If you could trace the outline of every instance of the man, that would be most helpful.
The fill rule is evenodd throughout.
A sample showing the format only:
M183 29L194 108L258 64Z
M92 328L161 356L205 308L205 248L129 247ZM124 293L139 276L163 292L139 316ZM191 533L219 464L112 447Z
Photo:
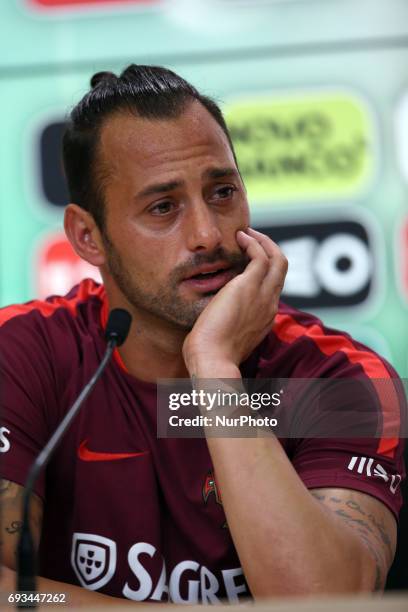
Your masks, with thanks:
M32 525L40 545L40 591L67 592L71 602L103 603L103 594L134 600L210 603L280 595L368 591L382 588L395 551L396 519L401 502L398 486L403 471L399 439L309 439L279 440L274 437L183 439L156 439L156 383L157 378L230 379L273 377L393 378L396 374L380 358L345 335L326 329L313 317L278 304L287 264L277 246L267 237L250 228L247 199L225 123L217 106L172 72L161 68L131 65L119 76L101 72L92 78L92 89L73 110L64 141L64 160L72 202L65 213L65 231L77 253L102 271L103 287L86 279L67 296L5 308L1 315L3 433L8 441L3 450L3 541L4 581L11 580L19 527L21 496L28 468L94 370L104 351L103 330L109 308L124 307L134 317L129 335L79 414L36 488L32 509ZM366 460L384 475L380 479L364 468Z

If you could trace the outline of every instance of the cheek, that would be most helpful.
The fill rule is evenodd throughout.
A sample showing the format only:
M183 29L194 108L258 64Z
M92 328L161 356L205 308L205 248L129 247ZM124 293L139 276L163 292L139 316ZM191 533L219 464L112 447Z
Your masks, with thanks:
M241 225L239 229L247 229L250 223L250 216L248 203L246 199L245 199L242 204L241 209Z
M243 202L237 209L233 217L226 219L226 226L229 232L232 232L234 236L238 230L245 230L248 228L250 220L248 206L246 202Z
M250 218L248 208L243 214L241 220L241 221L238 228L237 226L237 230L241 230L246 231L250 225Z
M152 284L160 283L171 271L177 262L177 256L180 246L180 238L169 239L171 238L151 240L145 237L140 239L141 250L137 246L137 255L133 258L138 261L138 266L142 273L147 276Z

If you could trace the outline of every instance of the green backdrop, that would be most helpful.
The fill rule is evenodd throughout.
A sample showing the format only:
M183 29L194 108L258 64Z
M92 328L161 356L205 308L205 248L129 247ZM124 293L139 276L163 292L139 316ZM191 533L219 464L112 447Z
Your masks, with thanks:
M289 256L290 272L284 297L298 307L311 309L332 326L343 328L388 357L403 377L408 374L408 214L407 198L408 166L408 5L406 0L222 0L105 1L9 0L1 3L0 72L1 159L0 204L0 305L64 290L90 269L75 260L61 236L63 193L58 140L66 112L87 89L91 73L104 69L118 71L131 62L162 64L176 70L209 95L215 96L222 104L230 126L252 207L253 223L275 238Z

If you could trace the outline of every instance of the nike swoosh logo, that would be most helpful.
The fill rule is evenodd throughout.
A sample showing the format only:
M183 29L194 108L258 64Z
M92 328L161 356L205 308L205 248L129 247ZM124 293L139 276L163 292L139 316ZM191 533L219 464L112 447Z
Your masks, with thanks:
M86 461L106 461L119 460L128 458L133 457L137 457L147 455L150 451L145 451L134 453L120 453L98 452L92 451L86 447L89 440L85 439L78 448L78 456L81 460Z

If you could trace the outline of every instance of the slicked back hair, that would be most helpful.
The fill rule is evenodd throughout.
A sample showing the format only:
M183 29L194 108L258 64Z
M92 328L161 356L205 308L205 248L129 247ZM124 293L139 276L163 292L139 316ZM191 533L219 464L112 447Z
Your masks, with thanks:
M118 76L110 72L98 72L91 79L91 89L72 110L63 139L63 161L71 200L92 214L97 225L104 234L105 227L105 214L102 173L97 161L97 150L101 129L107 118L118 112L128 112L142 118L157 119L169 119L178 117L190 102L197 100L205 107L225 133L235 159L234 150L227 127L219 106L210 98L199 93L196 88L172 71L162 67L131 64Z

